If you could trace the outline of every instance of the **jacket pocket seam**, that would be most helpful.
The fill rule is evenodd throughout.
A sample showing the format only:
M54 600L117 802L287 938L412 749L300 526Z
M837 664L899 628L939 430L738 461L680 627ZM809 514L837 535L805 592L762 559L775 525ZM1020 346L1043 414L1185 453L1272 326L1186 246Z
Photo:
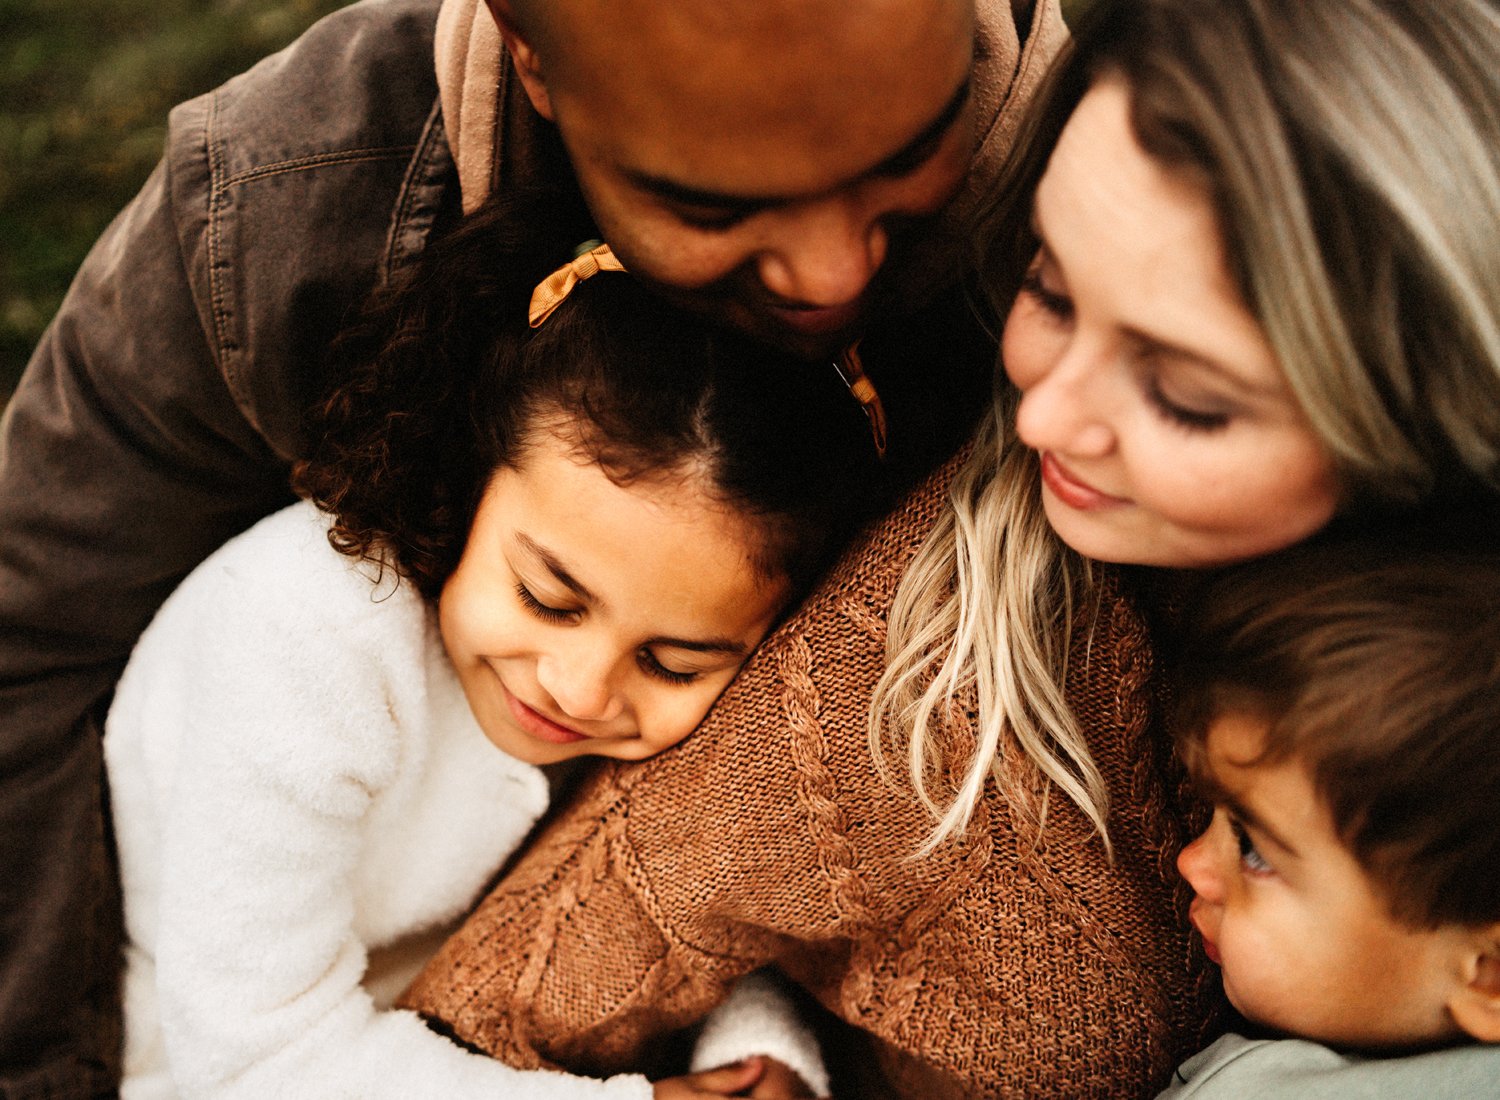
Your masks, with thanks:
M220 191L254 180L327 166L409 158L417 147L410 145L395 147L379 147L336 151L276 162L245 170L216 184L215 191Z

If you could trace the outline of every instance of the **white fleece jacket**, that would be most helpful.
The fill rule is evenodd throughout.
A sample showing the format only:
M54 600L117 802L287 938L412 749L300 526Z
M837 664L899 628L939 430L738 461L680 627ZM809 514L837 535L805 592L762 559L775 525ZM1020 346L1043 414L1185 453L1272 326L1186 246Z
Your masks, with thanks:
M304 502L269 517L216 552L182 583L141 638L119 686L106 726L105 752L121 866L127 931L125 1100L201 1097L253 1100L506 1097L510 1100L648 1100L652 1089L642 1076L624 1075L604 1081L516 1070L453 1045L409 1012L380 1010L363 983L370 954L461 917L545 809L548 787L540 771L497 750L477 726L439 639L433 611L408 584L373 583L371 573L328 547L326 517ZM821 1090L823 1067L779 1005L761 1005L764 991L753 986L723 1008L734 1037L714 1051L732 1057L759 1051L780 1057Z

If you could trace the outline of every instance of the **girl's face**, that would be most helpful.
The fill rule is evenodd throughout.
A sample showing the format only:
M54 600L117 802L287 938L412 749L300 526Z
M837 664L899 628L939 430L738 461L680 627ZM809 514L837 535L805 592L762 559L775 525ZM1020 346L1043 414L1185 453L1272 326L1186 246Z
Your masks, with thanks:
M1262 330L1232 284L1214 211L1201 189L1165 171L1140 148L1130 128L1128 90L1119 80L1104 79L1088 92L1068 122L1039 186L1033 216L1041 245L1005 326L1001 351L1006 372L1023 395L1016 424L1019 437L1040 454L1045 512L1058 535L1078 552L1098 560L1175 567L1209 566L1252 557L1296 542L1323 526L1336 511L1337 487L1330 459L1295 402Z
M739 515L707 495L695 473L616 486L597 465L578 458L569 440L539 429L517 465L499 469L484 492L460 563L440 594L439 617L442 639L479 724L499 749L537 765L588 754L636 761L674 745L692 731L769 628L788 596L785 582L764 579L748 559L752 530Z

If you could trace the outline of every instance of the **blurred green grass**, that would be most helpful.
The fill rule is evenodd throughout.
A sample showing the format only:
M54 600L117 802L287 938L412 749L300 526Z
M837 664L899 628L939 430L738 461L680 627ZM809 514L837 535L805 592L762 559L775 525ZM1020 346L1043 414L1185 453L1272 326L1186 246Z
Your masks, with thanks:
M306 27L347 0L0 0L0 397L9 392L92 242L138 189L161 154L167 111L176 103L210 89L296 37Z

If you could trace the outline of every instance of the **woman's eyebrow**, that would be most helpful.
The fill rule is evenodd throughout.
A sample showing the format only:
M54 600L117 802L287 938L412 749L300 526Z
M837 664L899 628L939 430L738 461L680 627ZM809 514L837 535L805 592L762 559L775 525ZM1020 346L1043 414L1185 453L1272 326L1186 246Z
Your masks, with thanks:
M517 542L531 555L550 571L556 579L582 600L595 604L599 603L598 598L581 582L575 578L552 552L523 532L516 532L515 537Z

